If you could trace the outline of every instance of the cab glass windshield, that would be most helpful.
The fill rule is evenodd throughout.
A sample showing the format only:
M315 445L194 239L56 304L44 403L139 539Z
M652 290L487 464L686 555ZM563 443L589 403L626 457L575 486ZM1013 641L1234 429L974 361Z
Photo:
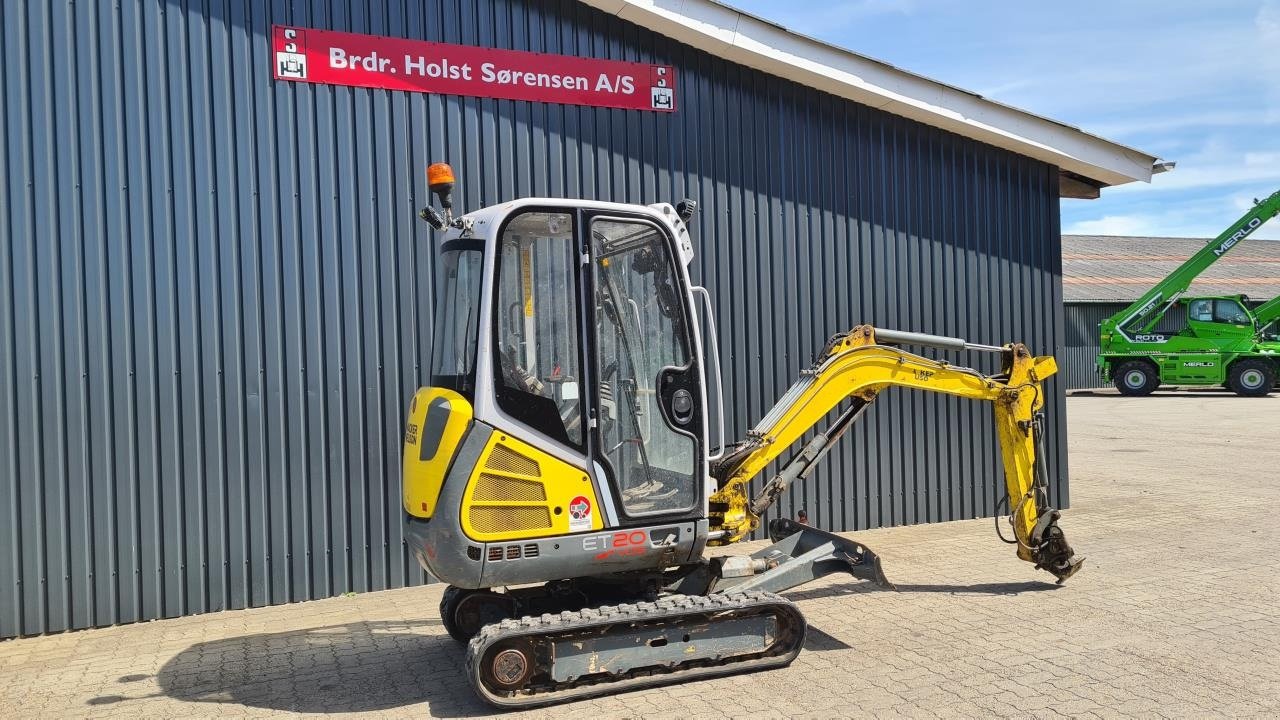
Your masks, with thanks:
M606 464L621 492L624 511L631 516L680 511L692 507L697 498L696 468L697 446L694 434L670 424L660 406L659 390L663 373L692 365L676 269L667 250L667 242L657 227L646 222L617 219L596 219L591 229L597 324L596 331L600 404L600 431Z

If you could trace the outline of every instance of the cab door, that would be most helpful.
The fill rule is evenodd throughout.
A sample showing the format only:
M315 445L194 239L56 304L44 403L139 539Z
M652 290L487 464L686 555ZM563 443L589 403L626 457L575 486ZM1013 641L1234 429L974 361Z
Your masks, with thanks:
M589 269L585 274L587 338L592 365L592 455L607 477L626 521L691 517L701 512L702 487L706 472L703 440L702 373L694 349L688 287L676 264L674 240L663 225L643 217L586 213L583 222Z
M1188 325L1196 337L1207 339L1236 339L1254 336L1254 321L1247 309L1238 301L1232 298L1204 298L1192 300L1188 305Z

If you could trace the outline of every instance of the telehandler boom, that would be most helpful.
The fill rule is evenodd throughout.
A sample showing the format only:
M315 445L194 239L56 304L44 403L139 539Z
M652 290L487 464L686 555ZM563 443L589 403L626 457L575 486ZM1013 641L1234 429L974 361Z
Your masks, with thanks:
M437 163L427 174L444 212L428 207L420 215L440 233L430 386L418 390L409 406L403 454L403 496L408 544L424 568L448 585L441 603L441 618L450 635L466 643L466 673L477 695L496 706L520 708L649 686L788 665L800 651L808 626L798 607L778 593L837 572L890 587L875 553L857 541L780 518L770 523L771 545L748 556L710 556L706 547L746 540L789 485L801 481L884 389L901 387L965 397L991 404L1001 447L1012 537L1018 556L1064 581L1081 567L1058 525L1059 512L1048 505L1046 468L1039 454L1045 379L1057 370L1052 357L1034 357L1021 343L990 347L952 338L859 326L830 339L819 356L743 441L714 447L709 397L724 402L708 293L688 278L694 250L686 225L694 204L641 206L559 199L524 199L453 217L451 168ZM903 345L998 353L1003 371L992 376L906 351ZM752 495L749 484L835 409L839 417L804 446Z
M1277 321L1280 321L1280 296L1277 296L1253 309L1253 314L1257 328L1258 335L1261 340L1275 342L1280 331L1276 326Z

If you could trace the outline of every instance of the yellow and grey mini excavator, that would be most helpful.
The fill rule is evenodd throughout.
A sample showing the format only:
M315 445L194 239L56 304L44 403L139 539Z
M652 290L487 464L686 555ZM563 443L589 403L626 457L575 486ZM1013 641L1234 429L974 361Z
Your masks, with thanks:
M444 626L453 637L466 643L466 674L478 695L496 706L519 708L719 675L787 666L800 652L807 625L796 604L776 594L836 572L888 586L875 553L857 541L781 518L768 524L773 544L748 556L708 554L708 548L742 541L758 529L761 516L796 480L801 482L882 391L895 385L991 402L1002 453L1009 515L1017 556L1065 581L1081 567L1047 503L1047 473L1040 455L1044 379L1057 370L1052 357L1033 357L1021 343L989 347L954 338L860 326L829 339L818 358L741 442L725 445L722 385L709 294L688 277L694 250L686 225L696 208L692 202L645 206L559 199L520 199L456 217L452 210L453 171L442 163L428 169L428 182L442 209L426 206L419 215L439 232L430 385L418 390L409 405L403 455L403 499L409 548L433 576L449 584L439 606ZM909 352L901 346L987 351L1003 357L1002 373L989 375ZM753 496L749 483L834 411L836 420L812 435Z

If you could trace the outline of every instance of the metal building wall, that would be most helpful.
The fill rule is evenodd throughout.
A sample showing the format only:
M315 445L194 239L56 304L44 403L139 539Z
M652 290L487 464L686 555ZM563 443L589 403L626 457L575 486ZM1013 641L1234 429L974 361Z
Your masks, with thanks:
M1064 323L1065 331L1063 351L1059 360L1060 369L1066 390L1105 388L1096 369L1096 360L1100 350L1098 330L1100 322L1123 309L1129 303L1111 302L1069 302L1064 304Z
M461 177L458 198L467 209L521 195L573 196L645 203L691 197L700 201L698 271L717 301L732 434L740 433L762 414L831 333L861 321L996 342L1020 338L1041 353L1061 348L1060 242L1055 168L745 69L567 0L355 1L311 2L126 0L116 3L4 2L0 39L4 185L0 210L0 638L421 584L425 577L402 550L397 464L403 406L423 375L429 335L430 237L413 215L427 197L423 169L433 159L451 160ZM272 82L268 34L271 22L478 45L673 64L679 69L679 111L673 115ZM806 488L794 491L781 510L806 506L813 522L837 531L993 514L1000 480L989 409L956 400L899 393L887 395ZM1048 458L1065 506L1065 426L1061 382L1050 385ZM991 370L989 357L952 357Z

